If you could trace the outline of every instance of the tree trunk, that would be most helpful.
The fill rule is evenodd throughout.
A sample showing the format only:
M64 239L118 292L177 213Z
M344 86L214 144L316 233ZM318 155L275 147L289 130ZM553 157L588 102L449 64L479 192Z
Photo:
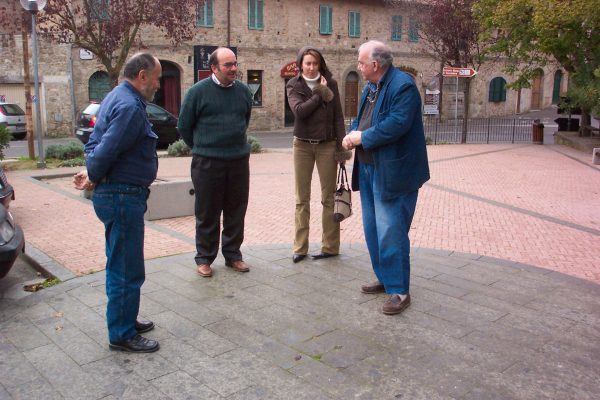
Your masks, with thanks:
M469 116L470 91L471 82L472 78L461 78L466 79L464 87L463 106L463 119L462 134L462 138L461 143L466 143L467 141L468 120Z
M591 136L591 130L588 128L591 124L591 118L590 113L586 112L587 111L582 110L580 122L580 126L579 131L581 136Z
M21 12L22 18L21 32L22 36L23 64L24 76L23 75L26 104L25 103L26 111L27 140L29 159L35 159L34 140L33 126L32 107L30 75L29 62L29 48L28 33L30 25L29 13Z

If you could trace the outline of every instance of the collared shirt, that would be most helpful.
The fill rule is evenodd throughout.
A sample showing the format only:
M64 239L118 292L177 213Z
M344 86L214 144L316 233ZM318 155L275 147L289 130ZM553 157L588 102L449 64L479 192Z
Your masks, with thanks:
M368 93L363 106L363 111L358 125L357 130L364 131L372 126L372 116L382 83L380 80L376 86L373 82L368 82L367 87ZM356 152L359 162L365 164L374 164L373 153L364 149L362 146L357 146Z
M214 73L211 75L212 80L218 85L222 87L230 87L234 85L235 81L228 85L223 85L219 80Z
M140 92L128 82L124 81L110 92L103 101L97 115L96 124L88 142L85 146L86 162L89 180L97 184L106 179L113 183L123 183L149 187L156 177L158 166L158 160L156 152L156 142L158 137L152 130L146 111L146 103Z

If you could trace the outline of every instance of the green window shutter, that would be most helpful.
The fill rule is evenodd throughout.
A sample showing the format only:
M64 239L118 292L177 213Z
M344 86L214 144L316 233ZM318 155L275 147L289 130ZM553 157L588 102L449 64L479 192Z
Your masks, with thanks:
M491 102L502 102L506 101L506 80L501 77L496 77L490 81L489 95L488 100Z
M256 29L261 29L261 31L264 27L264 0L257 0L257 6L256 4L257 11L257 15L256 20L257 24Z
M197 26L206 27L210 27L214 26L213 17L213 0L205 0L204 4L198 7L197 20Z
M213 0L205 0L206 14L207 18L206 19L207 26L214 26L213 11Z
M394 15L396 16L392 16L392 27L391 40L400 41L402 38L402 29L403 17L399 15Z
M332 7L328 5L320 5L320 9L319 28L320 34L324 34L324 35L332 33Z
M248 5L248 19L249 29L253 29L262 30L264 26L263 8L264 0L249 0Z
M360 13L355 11L349 11L348 17L349 16L348 28L349 36L352 37L360 37Z
M106 21L110 20L110 12L109 14L110 6L110 0L93 0L90 2L91 14L90 19L93 21Z
M419 31L419 25L417 19L414 17L410 17L409 20L409 41L414 42L418 42L419 36L418 29Z

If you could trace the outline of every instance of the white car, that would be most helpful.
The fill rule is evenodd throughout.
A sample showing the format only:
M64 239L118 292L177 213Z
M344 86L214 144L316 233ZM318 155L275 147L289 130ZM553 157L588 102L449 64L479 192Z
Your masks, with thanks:
M20 140L25 138L27 133L25 113L18 104L12 103L0 103L0 124L5 125L12 134L13 138Z

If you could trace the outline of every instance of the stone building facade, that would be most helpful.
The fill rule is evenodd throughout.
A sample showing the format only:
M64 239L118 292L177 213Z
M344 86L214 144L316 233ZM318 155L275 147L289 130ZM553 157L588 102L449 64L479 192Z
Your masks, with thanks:
M362 42L374 39L386 42L393 49L395 65L411 72L425 97L427 87L435 80L441 69L439 63L428 53L419 38L409 9L391 7L380 0L289 1L285 0L207 0L205 6L200 7L194 40L172 47L158 30L146 27L140 34L147 49L161 60L164 78L155 102L176 114L187 90L202 73L195 69L215 46L229 46L236 49L240 66L240 80L251 85L256 91L250 131L280 130L293 125L293 117L286 104L285 84L294 65L298 49L305 45L319 47L339 86L343 109L347 118L354 116L364 82L356 66L358 48ZM87 53L68 44L56 44L41 39L39 47L39 65L41 88L42 125L47 136L71 135L75 112L107 90L102 64ZM471 117L479 117L512 114L550 105L557 93L566 91L566 79L555 82L555 70L548 68L540 79L537 91L532 97L533 90L523 90L520 95L508 89L500 101L490 101L490 84L493 78L512 79L502 72L502 64L485 64L472 81L470 111ZM23 69L21 37L0 34L0 93L10 101L22 101ZM449 118L463 98L455 93L455 81L447 79L443 87L442 109Z

